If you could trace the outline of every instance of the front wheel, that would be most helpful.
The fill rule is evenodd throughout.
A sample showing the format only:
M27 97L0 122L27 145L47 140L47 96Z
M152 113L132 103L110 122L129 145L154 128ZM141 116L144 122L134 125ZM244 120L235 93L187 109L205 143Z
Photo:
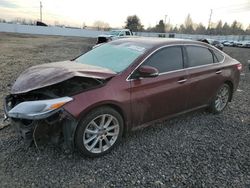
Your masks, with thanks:
M231 90L229 85L227 84L223 84L218 91L215 98L212 102L209 108L209 109L212 113L217 114L223 111L227 105L229 101L231 94Z
M109 152L121 140L123 129L123 119L121 115L117 111L112 108L108 107L101 107L92 111L79 123L76 134L75 140L76 146L81 154L90 157L97 157L105 154Z

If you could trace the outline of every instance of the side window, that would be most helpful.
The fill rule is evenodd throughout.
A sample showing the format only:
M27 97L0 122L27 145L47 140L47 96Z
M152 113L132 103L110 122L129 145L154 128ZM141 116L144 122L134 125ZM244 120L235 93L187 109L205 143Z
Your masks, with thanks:
M224 57L221 53L215 50L213 50L214 55L215 57L215 61L213 62L217 63L215 62L219 62L223 61Z
M163 49L162 49L151 56L149 57L143 65L148 65L157 68L159 72L160 73L177 70L182 69L183 69L182 48L181 50L181 47L167 47Z
M186 49L187 49L187 53L188 57L189 67L192 67L204 65L213 63L213 56L212 54L207 48L194 46L187 46Z
M123 31L121 32L120 32L119 36L124 36L125 34L125 32Z
M129 31L126 31L126 34L127 36L131 34L130 33Z

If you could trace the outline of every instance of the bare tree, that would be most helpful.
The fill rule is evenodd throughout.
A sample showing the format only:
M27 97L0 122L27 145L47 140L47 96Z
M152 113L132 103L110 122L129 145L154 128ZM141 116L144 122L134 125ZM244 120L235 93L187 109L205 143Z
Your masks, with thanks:
M216 33L216 34L220 34L218 35L222 34L223 30L222 32L222 21L220 20L217 24L216 29L215 27Z
M190 15L189 13L185 20L184 25L186 34L187 33L191 33L189 34L194 33L194 27L193 29L194 24Z
M246 34L250 35L250 24L249 24L245 31L246 33Z
M6 23L6 20L1 18L0 19L0 23Z
M206 27L201 23L200 22L196 28L195 33L200 34L205 34L206 32Z
M98 20L99 21L96 21L93 23L93 27L97 28L99 30L109 30L110 29L110 25L108 23Z

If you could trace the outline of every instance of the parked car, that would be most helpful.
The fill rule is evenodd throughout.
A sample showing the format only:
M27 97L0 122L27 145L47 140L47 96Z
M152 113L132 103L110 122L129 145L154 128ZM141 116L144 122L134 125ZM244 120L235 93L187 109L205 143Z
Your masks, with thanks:
M210 39L199 39L199 41L207 43L212 45L221 50L223 50L223 46L224 47L222 43L216 40Z
M104 35L100 35L98 36L96 44L99 44L108 42L113 40L116 39L123 37L128 37L132 36L132 32L128 29L122 29L120 30L112 30L108 33L110 34Z
M234 42L232 41L228 41L223 43L224 46L233 47L234 46Z
M241 47L243 42L244 41L234 41L234 42L233 46L236 47Z
M228 42L228 40L220 40L220 41L224 46L224 43Z
M248 48L250 48L250 41L243 41L239 47Z
M171 39L139 38L125 38L104 44L80 56L73 60L39 65L29 68L21 74L15 82L10 93L5 99L5 113L12 121L21 136L29 143L38 140L44 135L57 143L64 141L63 145L72 149L76 148L80 153L86 156L95 157L105 154L114 148L120 141L123 135L129 131L134 130L157 121L202 108L207 108L214 113L221 113L231 99L238 86L240 76L241 64L236 60L208 44L196 41Z
M221 50L223 50L224 45L218 41L217 40L213 40L211 44L217 48Z

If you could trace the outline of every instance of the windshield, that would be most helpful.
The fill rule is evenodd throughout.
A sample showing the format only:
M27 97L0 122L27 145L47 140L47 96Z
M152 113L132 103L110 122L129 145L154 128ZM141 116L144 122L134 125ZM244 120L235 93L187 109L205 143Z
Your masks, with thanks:
M122 31L110 31L110 35L119 36L119 33Z
M129 65L133 63L135 59L136 59L145 52L145 48L129 43L123 43L118 45L116 44L105 44L98 47L84 54L76 59L75 61L79 63L85 64L102 67L112 70L112 71L117 73L122 71L126 69Z

